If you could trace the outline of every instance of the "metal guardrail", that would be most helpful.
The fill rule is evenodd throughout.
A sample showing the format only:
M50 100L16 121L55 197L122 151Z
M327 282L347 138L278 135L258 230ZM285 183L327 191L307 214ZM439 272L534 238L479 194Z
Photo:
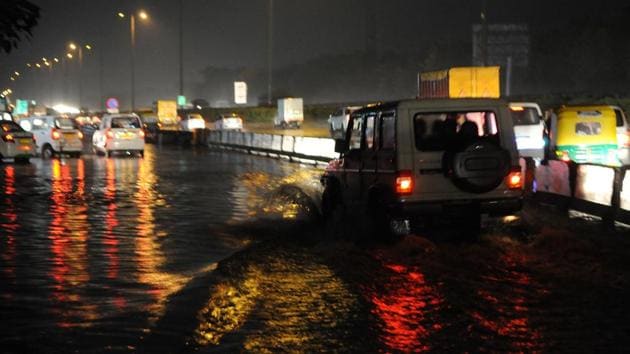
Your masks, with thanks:
M532 195L534 199L546 203L550 203L566 210L575 210L601 217L604 224L613 227L616 220L630 225L630 172L630 166L615 167L591 163L580 164L555 160L545 161L537 167L531 159L523 159L526 166L526 176L533 175L532 179L526 178L526 193Z
M243 151L250 153L260 153L268 155L284 156L292 160L303 160L319 162L327 162L339 156L334 150L334 140L327 138L304 137L275 134L262 134L250 132L226 131L220 131L206 130L205 141L208 145L213 146Z

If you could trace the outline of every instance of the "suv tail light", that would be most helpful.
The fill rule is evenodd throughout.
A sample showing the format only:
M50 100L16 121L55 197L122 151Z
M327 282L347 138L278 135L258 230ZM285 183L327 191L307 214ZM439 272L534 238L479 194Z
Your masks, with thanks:
M621 136L621 139L620 143L623 147L628 148L630 148L630 131L626 131L626 133L625 134Z
M114 133L109 129L107 129L106 133L106 137L109 139L113 139L114 137Z
M51 138L54 140L59 140L61 137L61 135L54 127L51 131Z
M142 130L140 130L139 133L140 138L145 138L145 132Z
M518 167L513 167L509 174L507 175L506 179L506 183L509 189L522 189L523 185L523 179L522 172L520 166L516 166Z
M412 172L408 170L398 171L395 182L395 190L398 195L408 195L413 192L414 184Z
M79 139L83 139L84 137L83 133L80 131L78 131L78 135Z
M15 142L14 138L11 134L7 134L2 137L2 138L5 142L9 143L13 143Z

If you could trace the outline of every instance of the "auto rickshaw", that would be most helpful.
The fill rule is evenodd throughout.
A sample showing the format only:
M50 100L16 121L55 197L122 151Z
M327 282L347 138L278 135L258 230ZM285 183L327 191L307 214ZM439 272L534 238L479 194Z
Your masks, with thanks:
M551 137L557 158L567 161L571 160L580 163L596 163L616 166L620 164L618 156L618 149L616 129L616 115L612 106L594 106L563 106L557 112L557 122L552 128Z

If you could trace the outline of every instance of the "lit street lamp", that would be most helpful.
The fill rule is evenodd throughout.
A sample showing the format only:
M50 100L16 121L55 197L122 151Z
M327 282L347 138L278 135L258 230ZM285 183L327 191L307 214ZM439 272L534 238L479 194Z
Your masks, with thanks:
M131 12L130 16L130 37L131 59L131 111L133 112L135 109L135 30L136 14ZM143 21L148 20L149 16L144 10L139 10L137 13L138 18ZM127 16L123 13L118 11L117 16L123 19Z
M78 51L79 77L79 110L82 106L82 76L83 56L83 48L88 50L92 50L91 45L87 44L82 45L78 45L72 42L67 47L72 51ZM73 56L72 53L67 53L67 57L72 60Z

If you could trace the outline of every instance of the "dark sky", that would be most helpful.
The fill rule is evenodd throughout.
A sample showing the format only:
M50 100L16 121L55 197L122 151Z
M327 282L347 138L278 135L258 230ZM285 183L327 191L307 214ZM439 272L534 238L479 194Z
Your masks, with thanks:
M124 108L129 105L130 69L129 23L115 16L118 11L146 10L151 18L149 23L137 23L136 68L136 105L147 107L157 98L175 98L178 90L178 0L30 0L41 7L41 18L31 41L23 41L18 50L0 57L0 63L6 72L0 82L7 87L9 73L17 69L24 74L13 86L17 98L30 98L53 102L78 103L78 72L76 63L67 64L64 75L61 65L51 73L41 71L25 73L25 64L42 57L62 56L69 41L90 43L95 49L84 57L82 89L84 106L99 107L99 69L103 71L102 96L118 97ZM385 51L405 51L421 45L433 37L470 39L470 25L478 20L483 0L274 0L273 63L276 70L323 57L364 52L368 55L370 48L381 48ZM267 64L267 0L184 0L184 41L185 93L187 97L213 99L198 90L203 69L208 67L229 68L244 67L264 71ZM612 0L583 4L569 0L543 1L487 0L489 22L522 22L535 26L562 27L572 19L589 14L604 16L624 5L625 1ZM258 83L250 87L266 87ZM470 48L461 51L469 55ZM333 77L335 73L321 73Z

